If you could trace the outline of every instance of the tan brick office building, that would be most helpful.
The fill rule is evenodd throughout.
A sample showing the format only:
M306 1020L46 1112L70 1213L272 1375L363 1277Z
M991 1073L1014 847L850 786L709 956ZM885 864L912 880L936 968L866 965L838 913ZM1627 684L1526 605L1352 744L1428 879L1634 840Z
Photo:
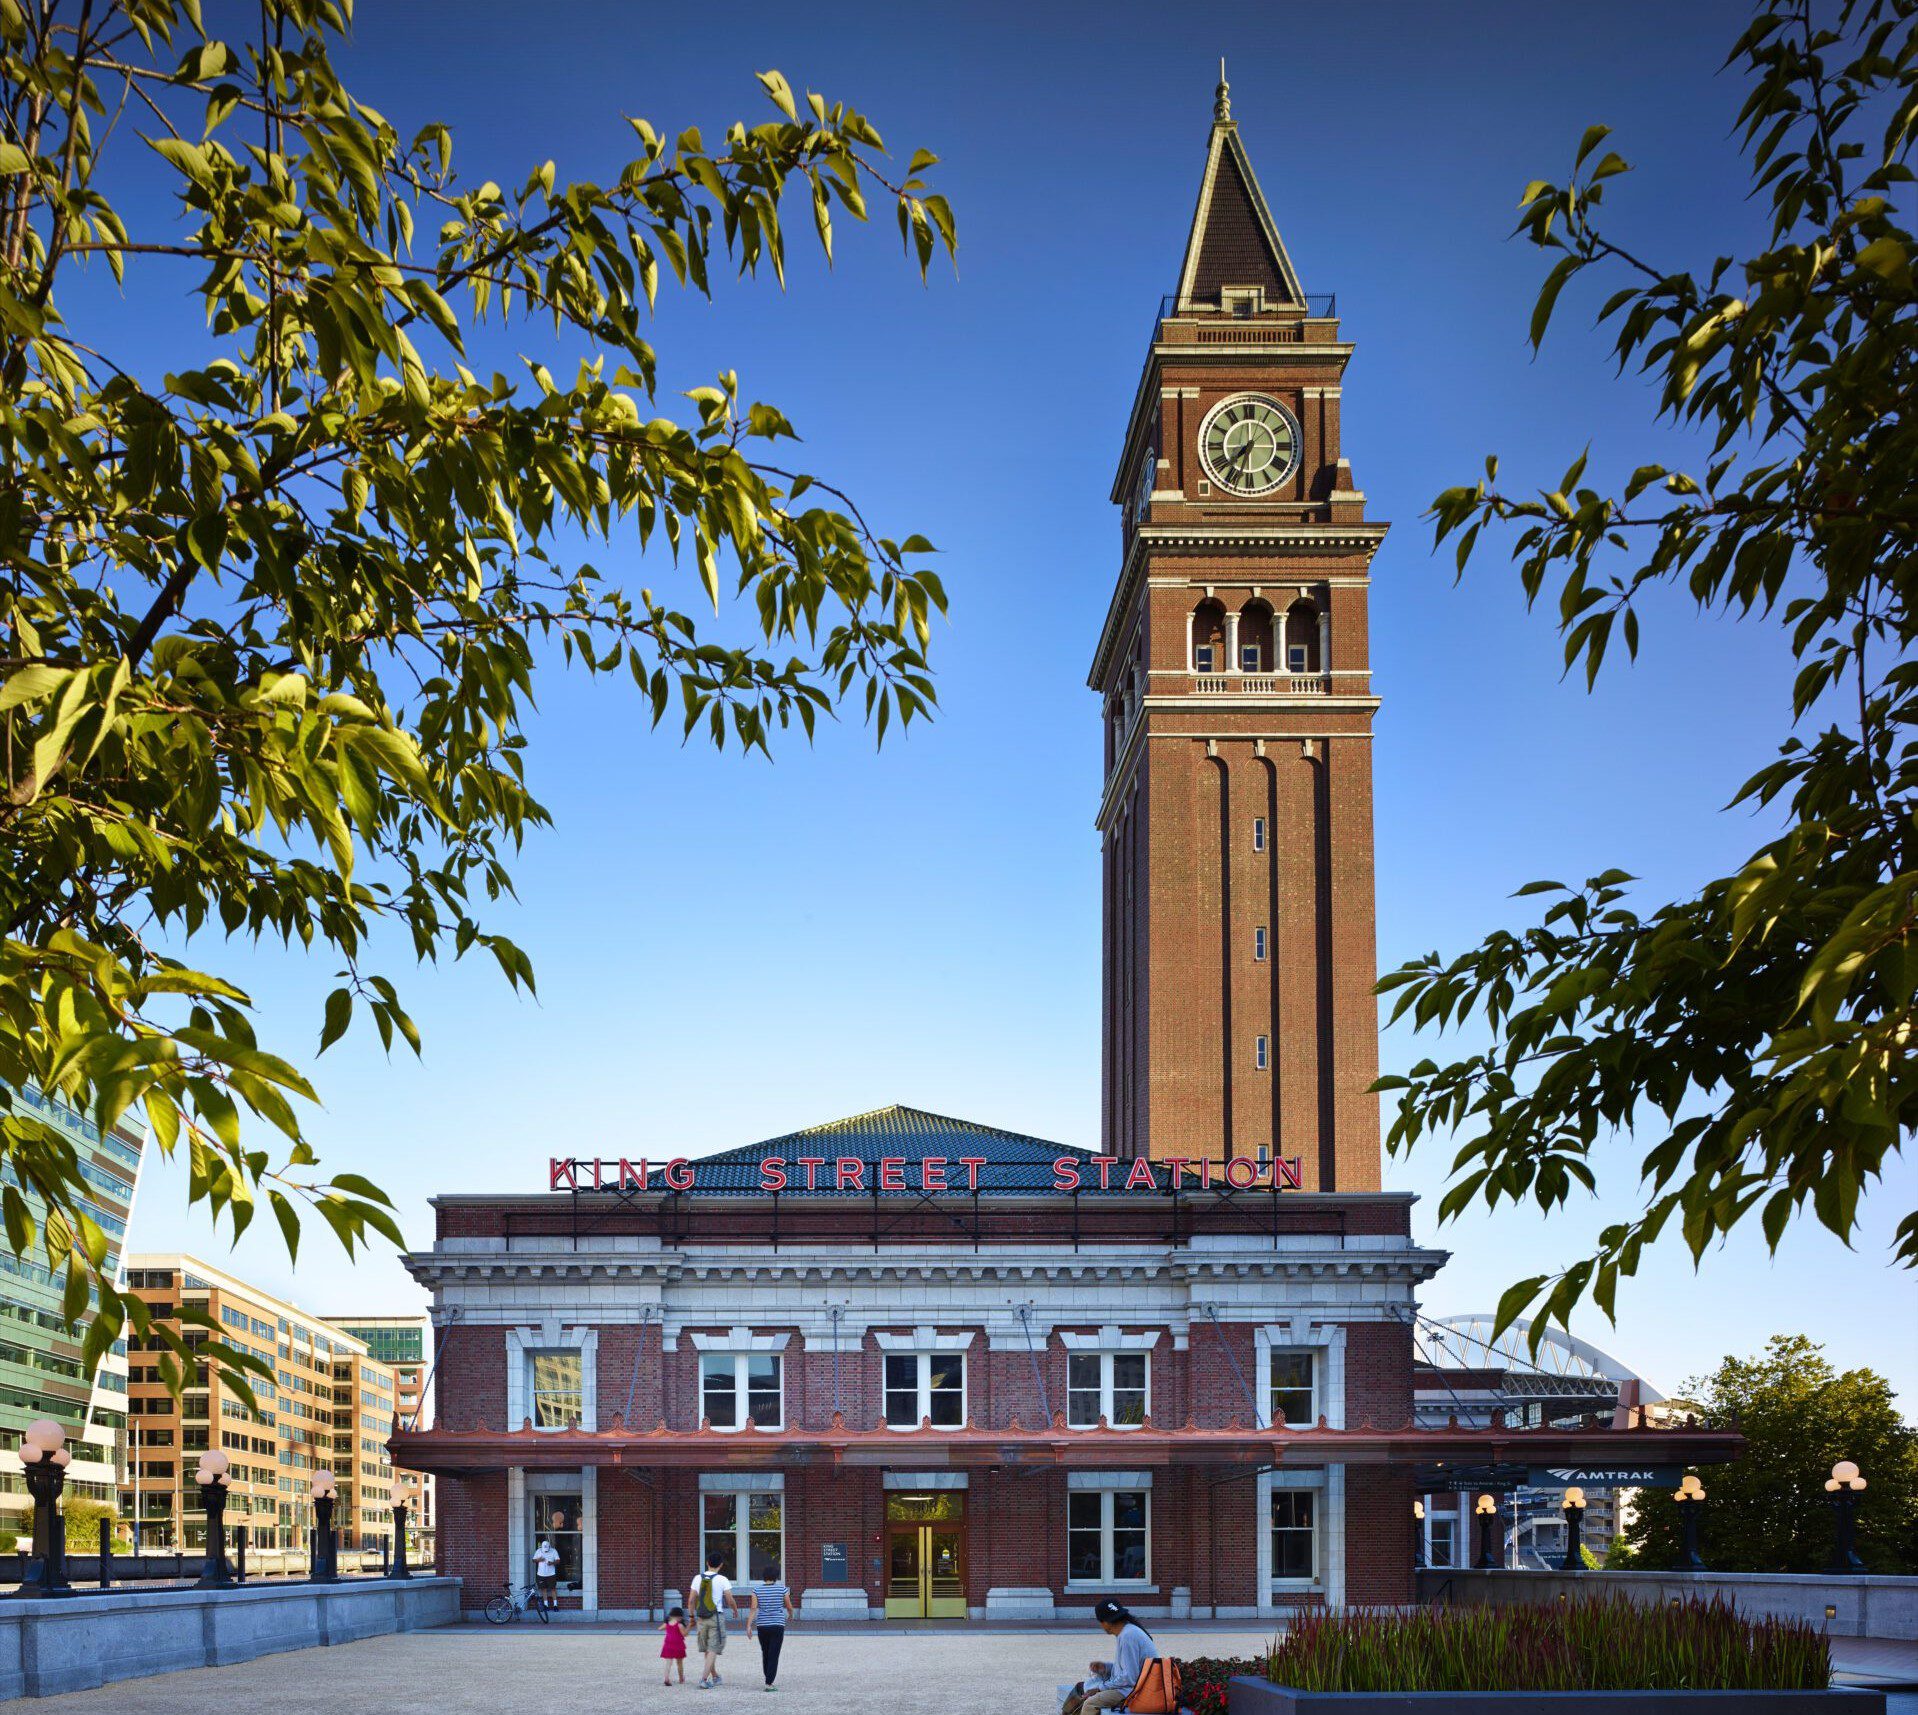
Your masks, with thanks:
M1104 1152L1099 1155L896 1105L691 1163L554 1162L544 1192L440 1197L434 1247L407 1260L435 1306L438 1416L393 1440L396 1462L439 1478L439 1566L463 1577L469 1606L530 1579L533 1544L554 1539L566 1604L590 1614L652 1615L678 1596L709 1551L736 1573L777 1562L806 1614L887 1619L1074 1616L1110 1593L1145 1615L1275 1616L1302 1605L1408 1601L1415 1555L1413 1496L1421 1466L1723 1458L1734 1439L1700 1432L1416 1424L1412 1332L1419 1292L1445 1259L1413 1239L1411 1197L1382 1190L1375 1076L1368 578L1380 538L1338 450L1345 345L1328 306L1304 294L1232 125L1222 87L1178 289L1160 308L1119 465L1122 563L1091 673L1106 719Z
M193 1344L213 1336L180 1321L179 1310L189 1306L212 1318L219 1339L257 1355L275 1371L272 1384L252 1379L257 1410L252 1410L211 1365L202 1365L176 1398L160 1377L164 1344L153 1337L128 1339L129 1471L121 1490L121 1514L137 1522L142 1545L191 1549L205 1546L205 1519L193 1473L203 1452L217 1447L231 1460L226 1524L249 1529L249 1542L261 1547L297 1548L306 1545L312 1525L310 1480L318 1468L336 1472L339 1498L333 1521L343 1549L372 1549L392 1531L393 1475L386 1444L394 1423L395 1381L391 1369L370 1359L364 1342L213 1265L184 1254L139 1254L126 1258L128 1289Z

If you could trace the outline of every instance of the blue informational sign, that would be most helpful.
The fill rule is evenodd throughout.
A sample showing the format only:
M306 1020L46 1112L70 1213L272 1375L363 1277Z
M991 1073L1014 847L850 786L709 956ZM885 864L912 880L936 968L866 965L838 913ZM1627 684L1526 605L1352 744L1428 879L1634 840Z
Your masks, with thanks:
M829 1543L822 1544L822 1581L826 1586L845 1585L850 1582L849 1557L846 1543Z

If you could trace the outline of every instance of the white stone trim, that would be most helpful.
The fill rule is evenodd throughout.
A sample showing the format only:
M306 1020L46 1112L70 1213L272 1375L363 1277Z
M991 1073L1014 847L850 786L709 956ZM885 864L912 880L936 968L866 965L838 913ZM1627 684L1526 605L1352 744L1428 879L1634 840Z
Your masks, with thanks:
M1124 1334L1116 1324L1106 1324L1093 1333L1059 1331L1058 1338L1067 1351L1094 1352L1152 1352L1163 1337L1171 1333L1171 1329L1155 1329Z
M698 1474L698 1489L701 1493L784 1492L786 1475L782 1472L723 1472L702 1472Z
M888 1491L900 1491L969 1490L969 1473L961 1471L910 1472L888 1470L882 1473L882 1489Z
M597 1325L562 1328L558 1317L549 1317L538 1325L509 1327L506 1332L506 1424L512 1430L532 1419L529 1362L534 1355L546 1352L577 1351L581 1357L582 1383L582 1428L587 1432L598 1431L597 1396L597 1355L599 1332Z
M1255 1516L1258 1614L1267 1616L1280 1611L1275 1595L1322 1591L1327 1607L1335 1609L1344 1607L1346 1580L1345 1531L1345 1466L1332 1465L1317 1469L1285 1469L1261 1472L1256 1483ZM1274 1584L1271 1562L1271 1499L1278 1489L1313 1489L1321 1495L1315 1528L1318 1574L1310 1580L1287 1580Z
M1271 1361L1274 1351L1313 1351L1319 1360L1315 1365L1315 1417L1323 1414L1330 1429L1341 1430L1347 1428L1345 1404L1345 1363L1346 1331L1343 1325L1315 1321L1304 1314L1295 1314L1285 1322L1268 1324L1255 1329L1255 1398L1264 1428L1271 1395Z
M737 1325L729 1329L715 1332L690 1331L690 1338L699 1352L731 1353L784 1352L792 1338L789 1332L754 1334L748 1326Z
M942 1331L930 1325L918 1325L907 1333L880 1331L871 1335L882 1352L928 1354L951 1351L968 1353L977 1333L976 1329L954 1329Z
M1070 1470L1066 1472L1068 1490L1142 1489L1149 1490L1153 1487L1153 1473L1149 1471Z

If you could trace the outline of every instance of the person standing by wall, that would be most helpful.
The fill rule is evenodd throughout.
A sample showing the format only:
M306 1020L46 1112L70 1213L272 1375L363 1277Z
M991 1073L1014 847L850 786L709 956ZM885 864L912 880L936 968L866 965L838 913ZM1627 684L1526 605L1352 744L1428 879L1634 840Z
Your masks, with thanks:
M750 1604L747 1635L750 1639L757 1633L761 1651L765 1690L774 1691L790 1604L790 1593L782 1578L780 1565L776 1560L768 1559L761 1563L748 1593Z

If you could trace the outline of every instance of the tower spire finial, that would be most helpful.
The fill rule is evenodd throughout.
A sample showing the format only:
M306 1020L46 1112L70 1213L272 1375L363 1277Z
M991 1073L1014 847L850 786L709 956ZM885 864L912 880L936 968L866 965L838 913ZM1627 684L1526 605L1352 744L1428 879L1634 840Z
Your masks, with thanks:
M1230 106L1229 85L1226 79L1225 57L1221 55L1219 81L1215 93L1214 122L1229 122L1231 117Z

